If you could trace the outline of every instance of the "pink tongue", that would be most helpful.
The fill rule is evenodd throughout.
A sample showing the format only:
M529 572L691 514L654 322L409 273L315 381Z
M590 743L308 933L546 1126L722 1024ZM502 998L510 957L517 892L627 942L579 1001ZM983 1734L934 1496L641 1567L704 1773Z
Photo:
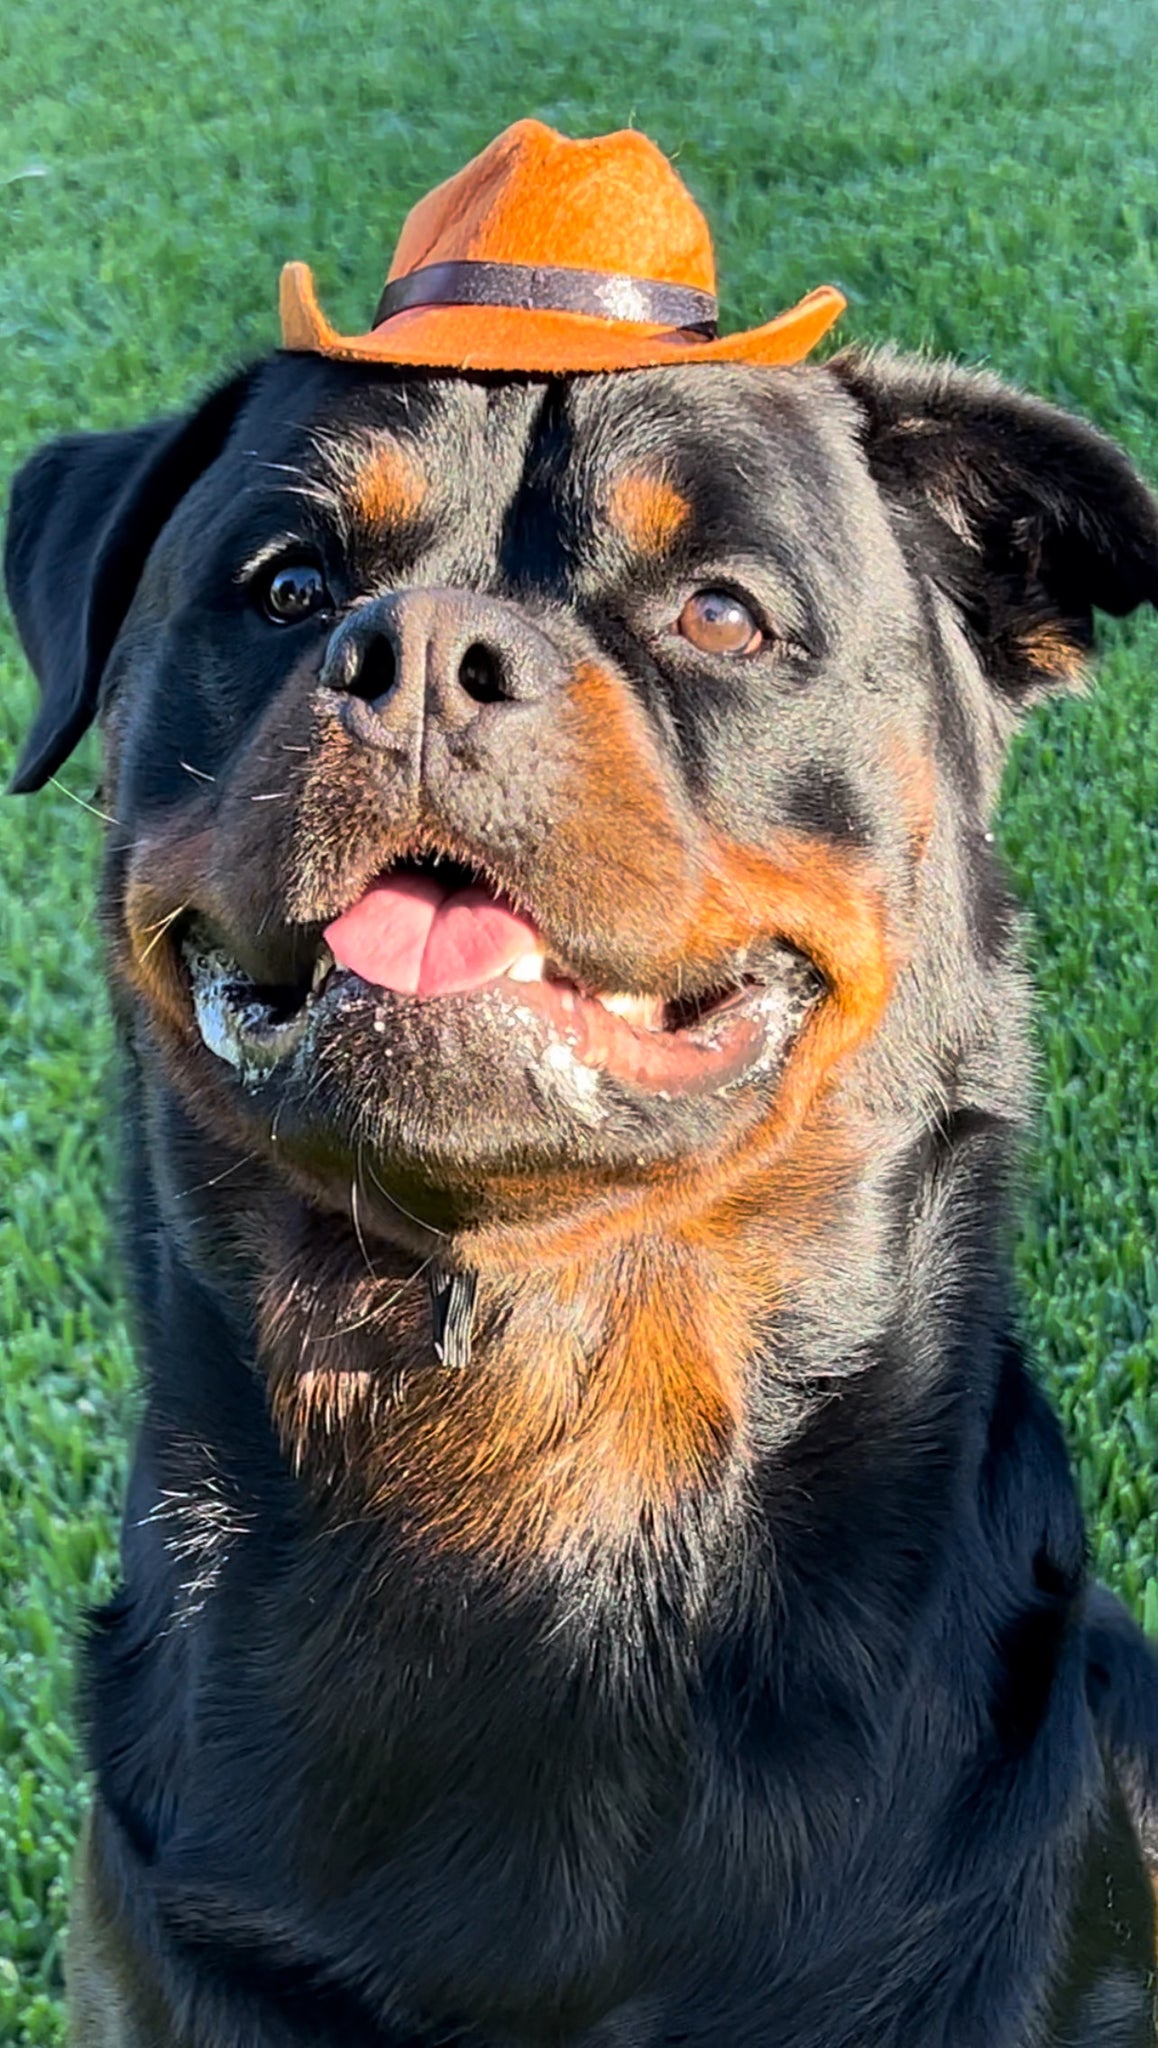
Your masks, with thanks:
M400 876L373 883L365 895L326 929L325 938L338 964L370 983L401 993L426 997L473 990L501 976L521 955L542 949L542 939L533 923L481 886L452 891L423 876Z

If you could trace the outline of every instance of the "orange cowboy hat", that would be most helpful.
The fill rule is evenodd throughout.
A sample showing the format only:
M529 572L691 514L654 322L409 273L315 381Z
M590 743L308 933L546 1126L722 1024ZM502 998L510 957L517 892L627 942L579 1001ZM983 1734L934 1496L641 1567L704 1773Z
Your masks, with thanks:
M310 268L292 261L281 272L280 305L284 347L340 359L483 372L596 372L698 362L795 363L804 358L846 306L835 287L823 286L762 327L719 338L714 260L708 224L671 165L650 139L631 129L588 140L570 140L535 119L515 123L460 171L417 203L405 222L371 331L350 337L337 333L318 305Z

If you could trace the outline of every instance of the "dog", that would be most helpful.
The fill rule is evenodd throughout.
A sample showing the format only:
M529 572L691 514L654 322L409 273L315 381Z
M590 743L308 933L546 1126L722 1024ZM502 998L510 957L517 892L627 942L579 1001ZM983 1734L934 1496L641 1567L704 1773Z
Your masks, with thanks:
M297 265L282 287L286 345L175 421L58 441L28 461L12 492L7 589L43 699L14 787L39 787L99 716L109 828L101 894L122 1071L123 1243L146 1396L123 1522L123 1581L84 1645L84 1718L96 1792L78 1867L69 1974L74 2048L659 2048L1148 2048L1154 2038L1158 1666L1127 1612L1087 1578L1084 1531L1059 1427L1026 1361L1009 1274L1010 1205L1031 1090L1019 933L988 829L1009 740L1030 705L1081 678L1094 614L1158 602L1158 504L1111 442L988 375L857 349L805 360L841 302L830 290L746 336L713 333L703 221L666 161L638 135L575 143L523 122L412 214L373 329L339 336Z

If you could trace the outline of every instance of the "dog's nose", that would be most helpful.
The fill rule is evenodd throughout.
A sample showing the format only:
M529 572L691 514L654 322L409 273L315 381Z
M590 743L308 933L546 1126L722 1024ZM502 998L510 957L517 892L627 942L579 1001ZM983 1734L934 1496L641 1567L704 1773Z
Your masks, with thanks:
M474 724L489 707L491 716L507 707L536 704L559 688L566 673L561 655L550 639L515 604L464 590L420 588L385 595L361 606L337 628L328 646L320 682L367 707L357 724L366 726L365 738L412 735L418 726L432 724L447 732Z

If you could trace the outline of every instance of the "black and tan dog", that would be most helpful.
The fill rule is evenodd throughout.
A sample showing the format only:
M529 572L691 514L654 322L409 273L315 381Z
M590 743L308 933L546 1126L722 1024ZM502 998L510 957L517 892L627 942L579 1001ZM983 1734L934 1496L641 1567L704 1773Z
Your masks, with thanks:
M1007 741L1024 706L1079 673L1092 616L1158 600L1158 509L1121 454L1089 429L992 381L885 357L783 367L682 331L649 366L406 368L414 304L386 307L401 356L305 336L177 422L58 443L30 461L13 492L8 588L45 700L16 785L38 786L100 709L111 812L103 897L125 1069L125 1240L148 1399L124 1519L123 1591L96 1620L86 1653L88 1738L97 1787L73 1926L73 2039L79 2048L644 2048L1147 2048L1153 2038L1158 1686L1141 1634L1086 1578L1083 1531L1058 1427L1024 1363L1008 1288L1009 1191L1026 1111L1026 989L988 827ZM541 261L519 307L536 350L552 320L597 337L600 307L575 311ZM654 338L666 314L617 302L613 340ZM490 335L497 257L472 315Z

